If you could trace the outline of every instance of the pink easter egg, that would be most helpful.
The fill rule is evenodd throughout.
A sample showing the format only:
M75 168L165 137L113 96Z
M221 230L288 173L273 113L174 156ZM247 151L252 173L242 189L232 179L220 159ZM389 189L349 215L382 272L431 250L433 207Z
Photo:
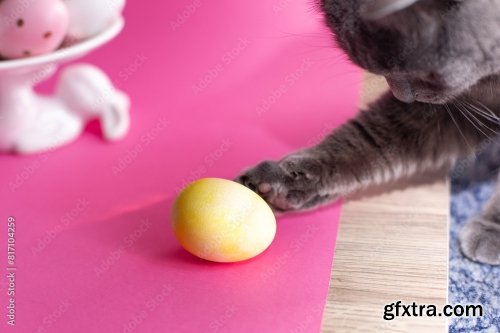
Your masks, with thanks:
M34 0L30 1L22 0L2 0L0 3L0 57L11 59L39 55L52 52L60 46L67 32L69 21L68 9L62 0Z

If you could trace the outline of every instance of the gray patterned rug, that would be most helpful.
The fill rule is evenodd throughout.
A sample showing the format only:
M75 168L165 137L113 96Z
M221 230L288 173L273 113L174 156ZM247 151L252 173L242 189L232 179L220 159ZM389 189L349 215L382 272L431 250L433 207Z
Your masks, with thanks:
M452 173L451 231L450 244L449 299L449 304L484 304L484 316L480 318L454 318L450 320L450 333L471 333L475 332L500 333L500 267L479 264L466 259L460 252L458 240L459 231L468 220L479 212L492 193L496 182L493 176L498 169L500 156L500 143L484 149L475 162L467 161L460 162Z

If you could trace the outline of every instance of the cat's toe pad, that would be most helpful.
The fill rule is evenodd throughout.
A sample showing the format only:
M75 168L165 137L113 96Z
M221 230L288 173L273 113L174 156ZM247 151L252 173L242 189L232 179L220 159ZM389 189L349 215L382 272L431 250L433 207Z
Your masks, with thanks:
M268 183L261 183L258 187L258 191L263 194L269 193L272 189L272 185Z

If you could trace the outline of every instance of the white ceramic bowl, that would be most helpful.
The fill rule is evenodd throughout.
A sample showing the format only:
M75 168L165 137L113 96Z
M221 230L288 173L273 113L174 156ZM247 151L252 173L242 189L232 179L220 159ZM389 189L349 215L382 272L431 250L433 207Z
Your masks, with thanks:
M86 55L95 49L105 44L117 36L122 30L124 26L124 19L120 18L112 25L104 31L97 35L86 40L81 41L70 46L63 47L51 53L37 56L10 60L0 61L0 72L18 69L24 69L36 66L41 66L53 63L58 63L70 61Z
M34 90L34 86L52 76L60 64L80 58L114 38L124 28L124 19L120 18L106 30L91 38L63 48L49 54L14 60L0 61L0 151L26 154L42 152L62 146L76 139L81 133L86 123L92 119L100 119L104 139L112 141L124 138L129 127L129 98L123 93L115 89L110 79L97 67L85 64L69 65L62 73L53 96L38 95Z

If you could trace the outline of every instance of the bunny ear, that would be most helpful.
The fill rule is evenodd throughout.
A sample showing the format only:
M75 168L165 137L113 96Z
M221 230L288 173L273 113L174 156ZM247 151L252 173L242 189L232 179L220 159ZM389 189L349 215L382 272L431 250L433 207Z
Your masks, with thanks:
M375 20L380 19L384 17L406 8L410 6L419 1L420 0L364 0L360 10L363 17L368 19Z

